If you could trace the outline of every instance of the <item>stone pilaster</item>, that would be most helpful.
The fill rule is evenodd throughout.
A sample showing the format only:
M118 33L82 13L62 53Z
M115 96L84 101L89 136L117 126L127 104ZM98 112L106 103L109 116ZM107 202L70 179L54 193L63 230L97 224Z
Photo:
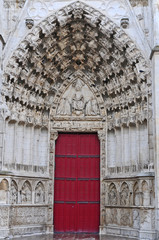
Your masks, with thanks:
M157 0L153 0L152 2L153 20L154 36L153 34L153 49L150 58L152 59L152 63L153 69L152 68L153 74L153 97L154 105L153 103L154 111L154 121L155 149L155 179L156 183L155 185L155 189L156 195L155 193L156 199L155 198L156 212L156 229L159 229L159 109L158 105L159 101L159 23L158 25L159 17L159 3Z
M53 222L53 213L54 195L54 181L55 163L55 142L58 137L58 132L51 132L50 137L50 149L49 166L49 171L50 179L48 189L48 202L49 206L48 207L48 211L47 232L52 233L53 233L54 229Z

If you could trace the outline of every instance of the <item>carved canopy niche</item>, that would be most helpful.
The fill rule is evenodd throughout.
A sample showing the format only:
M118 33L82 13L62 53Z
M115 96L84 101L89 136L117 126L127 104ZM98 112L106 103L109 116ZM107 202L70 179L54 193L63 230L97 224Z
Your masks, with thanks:
M38 25L31 29L29 33L14 52L7 65L5 71L2 94L11 112L9 118L16 114L23 117L23 121L27 121L26 115L34 119L35 124L40 121L46 123L51 117L58 116L74 116L78 117L83 115L86 117L102 116L103 117L107 115L108 127L118 126L127 122L143 121L148 118L149 109L148 102L151 97L151 89L150 72L146 61L133 42L122 29L115 24L108 18L89 6L81 2L76 2L60 10L54 15L49 16ZM83 90L76 91L79 95L69 96L68 91L70 90L75 93L76 87L79 80ZM86 100L86 95L83 94L84 89L89 91L90 98ZM68 105L65 98L69 98L70 103ZM61 109L67 106L67 110ZM108 109L106 113L104 109Z

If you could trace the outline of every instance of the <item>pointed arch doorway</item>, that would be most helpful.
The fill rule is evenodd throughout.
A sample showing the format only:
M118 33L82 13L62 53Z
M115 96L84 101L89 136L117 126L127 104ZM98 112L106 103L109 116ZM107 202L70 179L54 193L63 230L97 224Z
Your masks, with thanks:
M60 133L56 142L55 153L55 174L54 197L54 232L76 232L97 233L99 232L100 216L100 145L98 137L96 133Z

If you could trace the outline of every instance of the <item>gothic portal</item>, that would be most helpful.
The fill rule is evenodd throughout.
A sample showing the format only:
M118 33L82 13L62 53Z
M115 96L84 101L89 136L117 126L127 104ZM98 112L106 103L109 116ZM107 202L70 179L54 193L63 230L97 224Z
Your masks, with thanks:
M157 240L159 230L158 219L159 192L158 188L159 136L159 99L158 91L159 37L159 4L157 0L96 0L91 1L29 0L18 1L14 0L0 0L2 7L0 11L0 61L1 65L0 76L0 238L29 234L50 233L57 231L67 231L88 232L92 231L115 236L130 236L138 239ZM60 225L65 219L66 225Z

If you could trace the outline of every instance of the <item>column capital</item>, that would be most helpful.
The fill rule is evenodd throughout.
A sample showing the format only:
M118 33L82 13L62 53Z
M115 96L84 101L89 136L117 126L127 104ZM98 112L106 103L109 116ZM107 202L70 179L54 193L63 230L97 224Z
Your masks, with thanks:
M51 134L50 139L56 141L58 137L58 131L51 131Z
M99 140L105 139L106 138L106 134L104 130L99 130L98 132L98 136Z

